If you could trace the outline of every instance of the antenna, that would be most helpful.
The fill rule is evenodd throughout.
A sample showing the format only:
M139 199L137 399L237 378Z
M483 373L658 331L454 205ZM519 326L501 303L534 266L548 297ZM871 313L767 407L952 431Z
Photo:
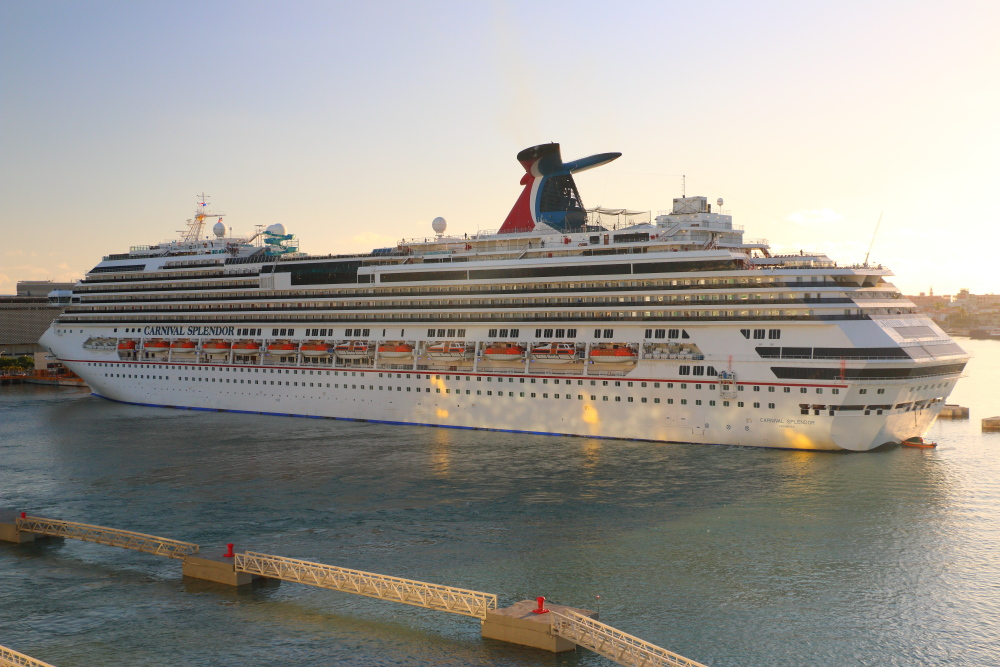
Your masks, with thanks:
M686 198L686 175L682 175L682 198Z
M880 215L867 253L865 259L864 263L864 267L868 268L868 260L872 247L874 243L875 237L879 228L883 213L884 212L880 212Z

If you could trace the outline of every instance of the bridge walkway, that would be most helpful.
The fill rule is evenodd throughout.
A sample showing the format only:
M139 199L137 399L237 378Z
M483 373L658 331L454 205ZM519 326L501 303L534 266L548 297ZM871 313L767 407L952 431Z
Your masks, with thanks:
M53 667L51 664L40 661L18 652L4 646L0 646L0 667Z
M183 560L185 556L199 553L199 545L172 539L130 531L74 522L30 516L22 516L15 520L17 530L42 535L75 539L83 541L112 546Z
M276 579L304 584L468 616L485 620L487 611L497 609L497 595L389 576L301 560L252 552L234 554L234 564L236 571Z
M570 610L560 611L551 610L551 633L627 667L706 667L704 665L637 638L596 620Z

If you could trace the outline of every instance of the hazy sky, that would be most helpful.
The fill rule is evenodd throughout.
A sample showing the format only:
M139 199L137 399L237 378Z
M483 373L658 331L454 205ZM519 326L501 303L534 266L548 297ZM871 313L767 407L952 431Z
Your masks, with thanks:
M146 2L59 2L6 0L0 7L0 291L12 294L16 279L76 279L107 254L173 237L192 213L197 192L207 192L236 232L281 221L311 253L362 251L430 233L430 220L441 214L458 233L499 227L519 192L518 149L558 140L566 160L602 151L622 151L622 159L577 177L584 203L658 211L680 194L680 174L687 174L688 193L722 198L749 238L767 238L778 250L821 249L842 263L862 261L881 211L885 214L870 257L892 268L903 291L1000 292L1000 204L992 200L1000 179L1000 1L676 2Z

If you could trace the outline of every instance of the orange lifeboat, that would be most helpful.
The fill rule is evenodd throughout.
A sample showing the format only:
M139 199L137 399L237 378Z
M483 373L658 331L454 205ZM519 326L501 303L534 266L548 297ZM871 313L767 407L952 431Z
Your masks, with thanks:
M202 349L206 356L212 357L228 355L232 347L232 346L229 342L216 340L218 341L210 341L203 344Z
M259 351L261 347L259 343L252 341L240 341L232 344L231 348L234 352L246 354L249 353L255 353Z
M413 352L412 346L405 344L386 344L378 346L378 353L381 358L404 358L411 357Z
M132 340L123 340L118 342L117 349L120 351L131 351L136 349L136 341Z
M320 357L329 356L332 351L332 347L328 344L321 341L311 342L300 345L300 349L303 355L307 357Z
M437 343L428 347L426 351L428 356L433 360L446 361L461 360L466 358L467 354L467 350L464 343L450 341Z
M610 348L601 348L593 349L590 354L592 360L596 363L627 363L634 362L637 357L636 353L628 347L616 347Z
M166 355L170 348L170 343L163 340L150 340L143 343L143 348L148 357L155 358Z
M268 352L273 355L278 355L289 356L295 353L298 349L297 345L288 341L277 341L268 345L267 348ZM259 344L256 348L259 349Z
M197 343L189 340L179 340L170 344L170 349L175 356L187 356L194 355L197 350Z
M575 345L571 343L557 343L553 342L540 345L532 348L531 353L536 360L551 363L566 363L574 361L578 359L578 354Z
M351 359L365 358L369 356L369 344L365 341L349 341L339 344L335 348L335 353L338 358Z
M489 346L484 349L483 354L484 358L496 361L510 361L523 359L525 348L517 345L499 344L500 345Z

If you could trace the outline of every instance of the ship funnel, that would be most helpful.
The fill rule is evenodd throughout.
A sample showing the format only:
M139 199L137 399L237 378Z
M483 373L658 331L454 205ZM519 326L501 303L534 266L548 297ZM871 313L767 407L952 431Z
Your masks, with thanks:
M580 230L585 227L586 213L572 174L602 165L620 157L621 153L604 153L564 163L561 158L560 145L556 142L527 148L518 153L517 158L526 171L520 182L524 186L522 191L499 231L501 233L525 232L534 230L538 223L543 223L557 230L566 232Z

